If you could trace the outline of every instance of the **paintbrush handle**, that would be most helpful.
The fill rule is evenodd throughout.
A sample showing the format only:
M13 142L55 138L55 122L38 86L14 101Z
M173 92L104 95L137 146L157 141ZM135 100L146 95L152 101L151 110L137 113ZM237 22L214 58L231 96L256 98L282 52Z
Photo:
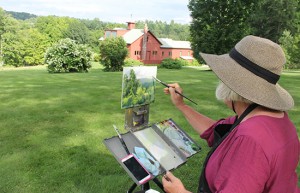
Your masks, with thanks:
M198 105L198 104L184 95L176 90L175 89L175 93L179 94L179 95L193 103L197 105Z
M175 89L175 93L176 93L185 98L191 102L197 105L199 105L197 103L187 97L181 93L179 92ZM163 85L168 88L169 88L171 87L167 84L161 81L155 77L153 77L153 78Z

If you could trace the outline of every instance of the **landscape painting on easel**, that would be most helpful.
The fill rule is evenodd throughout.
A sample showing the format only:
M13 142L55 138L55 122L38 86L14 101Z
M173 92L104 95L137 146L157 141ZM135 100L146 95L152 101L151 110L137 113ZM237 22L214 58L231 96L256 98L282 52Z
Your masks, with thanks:
M123 70L122 91L121 104L121 108L124 109L129 108L146 105L151 103L154 102L155 81L152 77L156 77L157 72L157 68L156 66L152 66L150 67L124 67Z

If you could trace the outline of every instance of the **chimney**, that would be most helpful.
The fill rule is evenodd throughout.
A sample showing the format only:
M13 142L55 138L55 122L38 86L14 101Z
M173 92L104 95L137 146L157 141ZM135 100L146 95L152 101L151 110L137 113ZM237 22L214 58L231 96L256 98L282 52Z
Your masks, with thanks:
M135 22L127 22L128 26L127 29L130 30L135 29Z
M146 23L145 22L144 29L144 30L145 35L148 31L148 27Z

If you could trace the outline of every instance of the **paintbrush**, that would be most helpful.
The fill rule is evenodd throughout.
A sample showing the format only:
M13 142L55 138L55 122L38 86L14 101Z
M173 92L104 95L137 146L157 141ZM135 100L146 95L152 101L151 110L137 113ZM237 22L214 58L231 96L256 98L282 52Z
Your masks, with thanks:
M127 146L122 137L118 129L114 124L113 126L115 130L118 135L120 141L127 154L131 154L130 153Z
M181 93L179 92L175 89L175 93L179 94L179 95L193 103L197 105L199 105L197 103L187 97ZM153 76L154 79L163 85L168 88L171 87L169 85L165 83Z

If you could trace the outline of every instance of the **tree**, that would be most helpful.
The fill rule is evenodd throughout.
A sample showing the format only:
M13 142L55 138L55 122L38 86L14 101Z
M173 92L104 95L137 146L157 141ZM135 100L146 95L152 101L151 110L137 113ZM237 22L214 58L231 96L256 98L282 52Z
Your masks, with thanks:
M2 35L3 57L3 61L5 65L11 65L16 67L24 65L23 64L23 58L22 56L24 55L23 50L24 52L24 48L23 44L20 44L19 37L19 36L14 33L10 32L8 32Z
M253 34L262 37L267 38L275 42L278 42L284 30L288 30L293 34L297 31L297 27L295 24L295 20L297 16L297 8L300 0L261 0L257 3L256 7L251 15L250 23L252 28Z
M25 49L23 59L24 57L24 65L26 66L43 65L44 63L44 56L47 49L51 44L50 43L50 39L44 34L40 33L37 29L34 28L30 29L24 30L20 32L21 38L22 36L21 42L24 46Z
M126 44L126 43L122 37L114 37L110 38L107 38L101 42L100 48L101 62L104 66L105 67L104 71L121 71L124 64L124 61L128 54L128 50Z
M69 24L67 29L65 33L64 31L64 36L65 38L69 38L76 41L77 43L82 44L88 44L90 40L90 32L89 30L83 23L76 19L72 19Z
M91 68L91 64L90 63L92 55L92 53L88 48L86 45L78 44L76 44L74 40L67 38L68 39L63 39L59 41L59 42L48 49L45 55L45 63L48 64L48 70L50 73L67 72L88 72L89 68Z
M287 30L286 29L283 33L283 34L279 40L280 44L283 49L285 53L287 62L286 63L285 68L290 69L299 69L300 67L300 32L299 34L294 36Z
M10 33L15 33L19 25L17 21L9 15L0 7L0 64L3 63L3 40L4 42L3 37L5 33L7 33L12 32Z
M26 20L31 18L35 18L38 16L33 14L22 12L6 11L6 12L12 16L14 18L20 20Z
M169 24L167 22L157 21L151 21L147 20L145 21L137 21L136 23L136 27L140 29L143 29L146 22L148 29L158 37L161 38L169 38L175 40L187 40L187 42L190 38L189 24L180 24L176 23L172 20Z
M191 16L193 19L191 23L190 29L191 35L191 45L194 52L194 57L200 60L199 52L204 52L208 53L221 54L228 52L241 38L248 34L249 34L250 28L249 24L247 23L247 19L250 13L254 6L255 1L243 0L224 0L220 1L204 0L190 0L188 7L191 12Z
M15 33L5 33L3 36L3 59L6 64L12 65L17 67L22 66L29 66L40 65L44 64L44 55L46 50L50 44L49 40L47 36L42 34L36 29L27 29L23 30L20 30Z
M35 22L35 27L42 33L48 35L51 40L51 42L55 43L64 38L64 34L65 34L69 26L70 20L72 20L68 17L47 16L46 16L40 16L42 17L38 17L36 23Z
M283 33L284 30L287 30L294 34L296 30L297 26L294 25L295 19L297 15L298 0L260 0L256 7L255 11L251 15L250 23L253 30L253 34L262 37L267 38L273 41L278 43L279 39Z

